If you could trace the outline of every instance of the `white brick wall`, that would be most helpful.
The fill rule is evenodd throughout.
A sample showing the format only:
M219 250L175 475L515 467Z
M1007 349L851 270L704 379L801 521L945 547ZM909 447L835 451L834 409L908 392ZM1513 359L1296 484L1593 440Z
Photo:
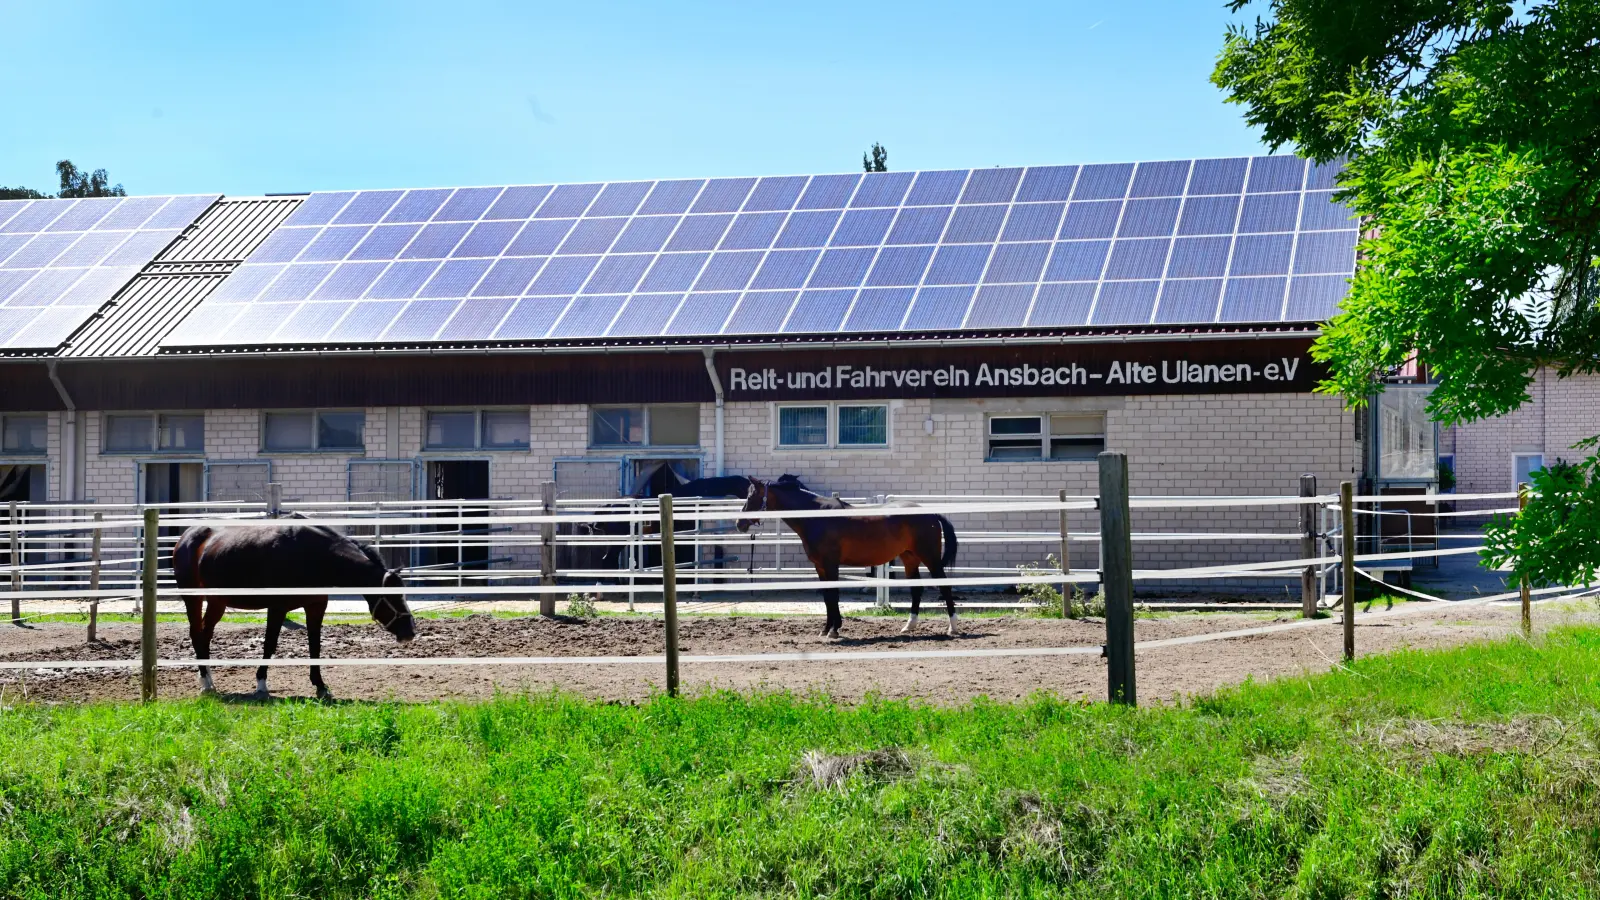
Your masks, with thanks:
M1318 395L1240 394L1223 397L1157 396L1087 400L891 401L891 445L884 449L809 451L774 448L774 406L766 403L729 403L726 408L726 471L766 478L793 472L823 494L1053 495L1063 487L1076 496L1096 493L1096 466L1092 461L984 462L987 413L1105 410L1108 447L1129 453L1133 494L1199 495L1289 494L1296 491L1300 473L1315 473L1326 491L1353 475L1358 457L1352 439L1352 420L1336 399ZM541 483L552 478L557 458L639 455L588 449L588 407L580 404L531 407L529 450L429 453L422 449L424 409L399 408L399 458L482 458L490 461L490 491L495 498L537 499ZM258 410L207 410L206 457L215 460L268 458L288 500L344 499L350 453L262 453ZM1135 530L1295 532L1297 515L1289 508L1183 511L1135 514ZM1142 567L1295 556L1299 547L1292 542L1214 543L1138 543L1135 557ZM85 413L87 496L103 502L136 502L137 460L153 457L101 454L101 416ZM1012 542L965 545L960 558L964 564L1006 566L1043 559L1055 544ZM957 523L959 528L1055 532L1056 514L994 514ZM389 410L366 410L365 457L387 458ZM706 475L714 464L714 404L701 407L701 452ZM1072 513L1073 530L1094 531L1094 513ZM1078 544L1077 566L1092 560L1093 544ZM57 421L53 417L51 454L58 460ZM935 424L931 435L924 430L929 417Z
M1600 375L1577 375L1563 379L1548 369L1540 370L1530 388L1531 401L1508 415L1445 429L1441 437L1441 452L1454 452L1457 493L1485 493L1513 491L1513 455L1519 453L1542 453L1547 464L1559 458L1574 462L1593 452L1573 449L1577 442L1600 433Z

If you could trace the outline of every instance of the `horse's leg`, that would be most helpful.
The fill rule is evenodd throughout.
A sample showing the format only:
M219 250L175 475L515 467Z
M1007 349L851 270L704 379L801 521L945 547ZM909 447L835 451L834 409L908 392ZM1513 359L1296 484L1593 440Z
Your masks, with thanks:
M918 561L914 554L908 553L902 555L901 559L907 579L913 582L910 589L912 599L910 617L900 633L905 634L913 632L917 626L923 589L920 585L915 583L919 577L918 570Z
M325 597L309 598L304 606L310 654L311 659L320 659L320 643L323 620L329 599ZM310 679L316 690L317 698L330 701L334 697L323 681L320 667L313 665L310 669Z
M200 637L196 652L197 658L210 659L210 643L216 628L226 612L226 600L218 597L207 598L204 615L200 627ZM201 672L202 689L208 692L214 691L211 673L209 667L202 667Z
M263 659L270 659L275 652L279 634L287 613L287 606L280 603L268 605L266 629L263 652ZM268 667L262 664L257 671L257 696L264 698L269 696L267 683Z
M843 620L839 610L839 600L840 592L836 586L821 589L826 611L826 616L822 636L836 638ZM837 581L839 577L839 566L835 563L816 563L819 579L825 582Z
M198 596L185 596L184 601L186 614L190 628L191 643L197 660L209 658L209 643L203 630L202 613L203 598ZM198 666L198 672L200 687L205 694L213 692L214 688L208 666Z
M951 637L957 634L956 615L953 591L949 584L941 584L939 588L941 596L945 603L949 620L948 633ZM923 564L928 567L932 577L942 580L947 576L939 555L940 545L936 540L932 546L932 551L929 555L923 556Z

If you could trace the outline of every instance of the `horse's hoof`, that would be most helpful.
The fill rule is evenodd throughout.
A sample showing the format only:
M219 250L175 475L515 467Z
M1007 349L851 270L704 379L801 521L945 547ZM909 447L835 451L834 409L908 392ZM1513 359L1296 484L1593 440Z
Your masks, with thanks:
M832 639L839 639L839 631L836 627L828 631L826 636Z
M251 699L257 701L267 701L271 699L271 695L269 691L265 690L258 690L251 694Z
M331 691L326 687L317 687L316 696L319 701L333 701L335 698Z

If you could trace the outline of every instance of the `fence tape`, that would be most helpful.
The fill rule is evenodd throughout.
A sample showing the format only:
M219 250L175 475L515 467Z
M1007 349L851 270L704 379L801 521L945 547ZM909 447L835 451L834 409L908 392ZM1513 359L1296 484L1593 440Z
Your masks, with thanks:
M665 655L641 656L555 657L397 657L316 659L292 658L259 659L157 660L158 669L192 669L202 664L219 668L339 666L608 665L664 665ZM679 655L680 664L791 662L827 662L861 660L989 658L1044 656L1101 655L1101 645L1067 647L884 651L836 651L763 654ZM1337 616L1217 632L1135 642L1135 650L1151 650L1341 624ZM1360 614L1357 622L1434 612L1518 598L1517 591L1450 602L1430 595L1420 595L1435 603ZM113 660L105 661L0 661L0 670L39 669L138 669L140 660ZM1543 597L1537 602L1551 602L1597 594L1600 589L1584 589L1568 595ZM1576 590L1572 585L1535 590L1534 595Z

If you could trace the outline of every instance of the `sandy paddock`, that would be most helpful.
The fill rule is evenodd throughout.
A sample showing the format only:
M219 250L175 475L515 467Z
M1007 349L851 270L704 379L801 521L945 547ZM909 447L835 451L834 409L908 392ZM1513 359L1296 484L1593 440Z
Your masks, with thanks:
M949 704L979 696L1013 700L1044 689L1069 697L1103 698L1106 688L1104 662L1096 656L841 660L824 657L815 660L736 663L685 663L682 674L686 692L713 690L821 692L846 701L872 694ZM924 619L919 634L899 636L903 617L848 617L841 641L818 638L820 617L685 616L680 631L684 654L725 654L1096 646L1103 641L1104 623L1006 616L964 618L957 638L946 637L941 618ZM648 656L662 653L663 625L654 617L605 617L586 621L476 616L422 620L416 642L402 648L373 623L331 625L324 630L325 657L594 656ZM545 691L556 688L599 699L636 701L662 689L664 674L659 664L330 668L323 671L338 698L419 700L487 697L499 692ZM1243 681L1327 670L1335 664L1343 646L1336 618L1302 629L1139 651L1137 660L1140 698L1145 702L1166 701ZM1379 653L1406 647L1443 647L1515 634L1519 615L1515 605L1430 604L1407 616L1358 616L1356 634L1358 653ZM137 659L138 625L104 624L98 643L87 644L81 624L41 623L32 627L0 626L0 660ZM138 698L138 672L38 669L0 673L0 687L8 698L63 702ZM1140 641L1251 628L1293 618L1220 613L1171 615L1137 620L1135 633ZM260 656L263 628L258 622L223 623L214 642L213 657L252 658ZM275 696L309 696L312 690L303 668L274 668L270 677ZM186 624L162 622L159 632L161 658L190 657ZM158 677L161 697L198 695L197 677L191 671L163 670ZM1591 607L1539 607L1540 626L1596 619ZM253 669L218 669L218 688L227 695L253 691ZM277 655L303 658L308 652L304 630L285 630Z

